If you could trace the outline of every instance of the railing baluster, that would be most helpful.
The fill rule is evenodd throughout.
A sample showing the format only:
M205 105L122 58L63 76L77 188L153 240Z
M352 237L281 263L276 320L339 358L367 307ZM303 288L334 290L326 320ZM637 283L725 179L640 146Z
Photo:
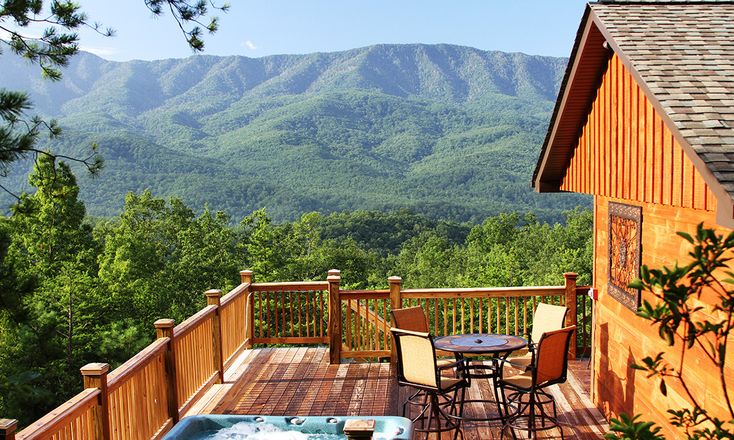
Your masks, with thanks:
M355 350L352 338L352 330L353 326L352 317L352 305L353 303L351 299L349 299L346 306L345 310L346 338L346 343L347 347L351 350Z
M448 335L448 301L446 298L440 299L443 303L443 314L444 332L444 336Z
M510 320L510 301L508 297L505 297L505 334L509 335L510 333L510 328L509 324Z
M497 309L496 312L497 312L496 319L496 327L494 333L499 334L503 333L502 332L502 309L503 299L499 297L496 300Z
M311 314L313 321L313 334L314 338L318 334L317 327L317 318L318 314L317 311L317 307L316 300L317 302L317 297L313 292L311 293L312 297L311 303L312 309Z
M469 313L470 327L470 333L474 333L474 298L469 297L471 298L468 298L470 307Z
M434 314L434 321L433 332L436 336L438 334L439 316L438 299L434 298L432 302L433 302Z
M390 334L390 329L387 325L388 321L387 312L387 302L383 298L382 303L382 319L383 323L382 328L382 349L387 351L388 337L389 332Z
M258 337L262 338L264 337L263 328L263 293L258 291L259 316L259 326Z
M479 333L483 333L483 299L484 298L480 297L478 298L479 312L478 320L479 324Z
M461 334L465 333L465 310L464 298L459 298L459 302L461 313L461 323L460 321L461 327Z

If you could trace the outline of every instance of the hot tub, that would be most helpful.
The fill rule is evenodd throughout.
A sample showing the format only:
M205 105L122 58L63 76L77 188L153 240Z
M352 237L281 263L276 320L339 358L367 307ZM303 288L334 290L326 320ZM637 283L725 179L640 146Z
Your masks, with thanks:
M163 440L196 440L211 439L219 432L222 439L275 438L289 439L294 438L298 439L305 437L295 434L290 436L286 433L265 434L276 430L296 432L307 434L323 434L323 436L309 436L305 438L343 439L347 439L343 432L343 428L346 421L352 419L371 419L376 421L373 439L378 440L411 440L412 425L410 420L402 417L383 416L379 417L357 416L341 416L327 417L305 416L301 417L287 416L214 415L198 415L184 418L165 436ZM252 433L253 437L246 437L247 433Z

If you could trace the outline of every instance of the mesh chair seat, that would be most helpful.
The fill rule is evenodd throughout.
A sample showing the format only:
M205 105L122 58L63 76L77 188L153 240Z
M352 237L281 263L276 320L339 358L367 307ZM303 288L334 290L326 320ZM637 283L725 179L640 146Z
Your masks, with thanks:
M532 353L528 352L520 356L511 357L506 360L512 367L523 369L527 369L531 365L532 361Z
M465 380L460 378L441 377L440 379L440 383L439 388L442 390L447 390L452 389L458 384L465 382Z
M526 390L530 390L533 386L533 381L531 371L527 371L520 374L505 378L502 379L505 384L521 389Z

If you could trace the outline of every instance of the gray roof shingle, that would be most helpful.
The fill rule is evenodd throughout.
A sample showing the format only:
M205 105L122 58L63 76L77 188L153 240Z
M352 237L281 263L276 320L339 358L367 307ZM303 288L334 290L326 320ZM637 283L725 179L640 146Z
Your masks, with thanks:
M591 3L591 9L619 49L630 62L682 135L733 199L734 197L734 1L664 1L648 0L622 1Z

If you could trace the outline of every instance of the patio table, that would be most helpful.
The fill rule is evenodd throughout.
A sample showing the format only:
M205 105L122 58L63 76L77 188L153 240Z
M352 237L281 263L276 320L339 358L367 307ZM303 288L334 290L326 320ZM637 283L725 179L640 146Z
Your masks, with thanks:
M527 347L527 340L517 336L481 333L476 334L461 334L435 338L434 343L435 349L454 353L456 359L462 359L467 355L484 355L493 357L492 365L486 365L480 362L467 362L468 368L466 374L469 379L490 379L494 381L497 377L500 366L496 359L506 359L511 352ZM478 399L464 400L464 404L496 404L499 416L493 417L477 417L461 416L462 420L471 421L492 421L503 420L502 410L499 404L499 397L497 388L493 383L494 395L494 400Z

